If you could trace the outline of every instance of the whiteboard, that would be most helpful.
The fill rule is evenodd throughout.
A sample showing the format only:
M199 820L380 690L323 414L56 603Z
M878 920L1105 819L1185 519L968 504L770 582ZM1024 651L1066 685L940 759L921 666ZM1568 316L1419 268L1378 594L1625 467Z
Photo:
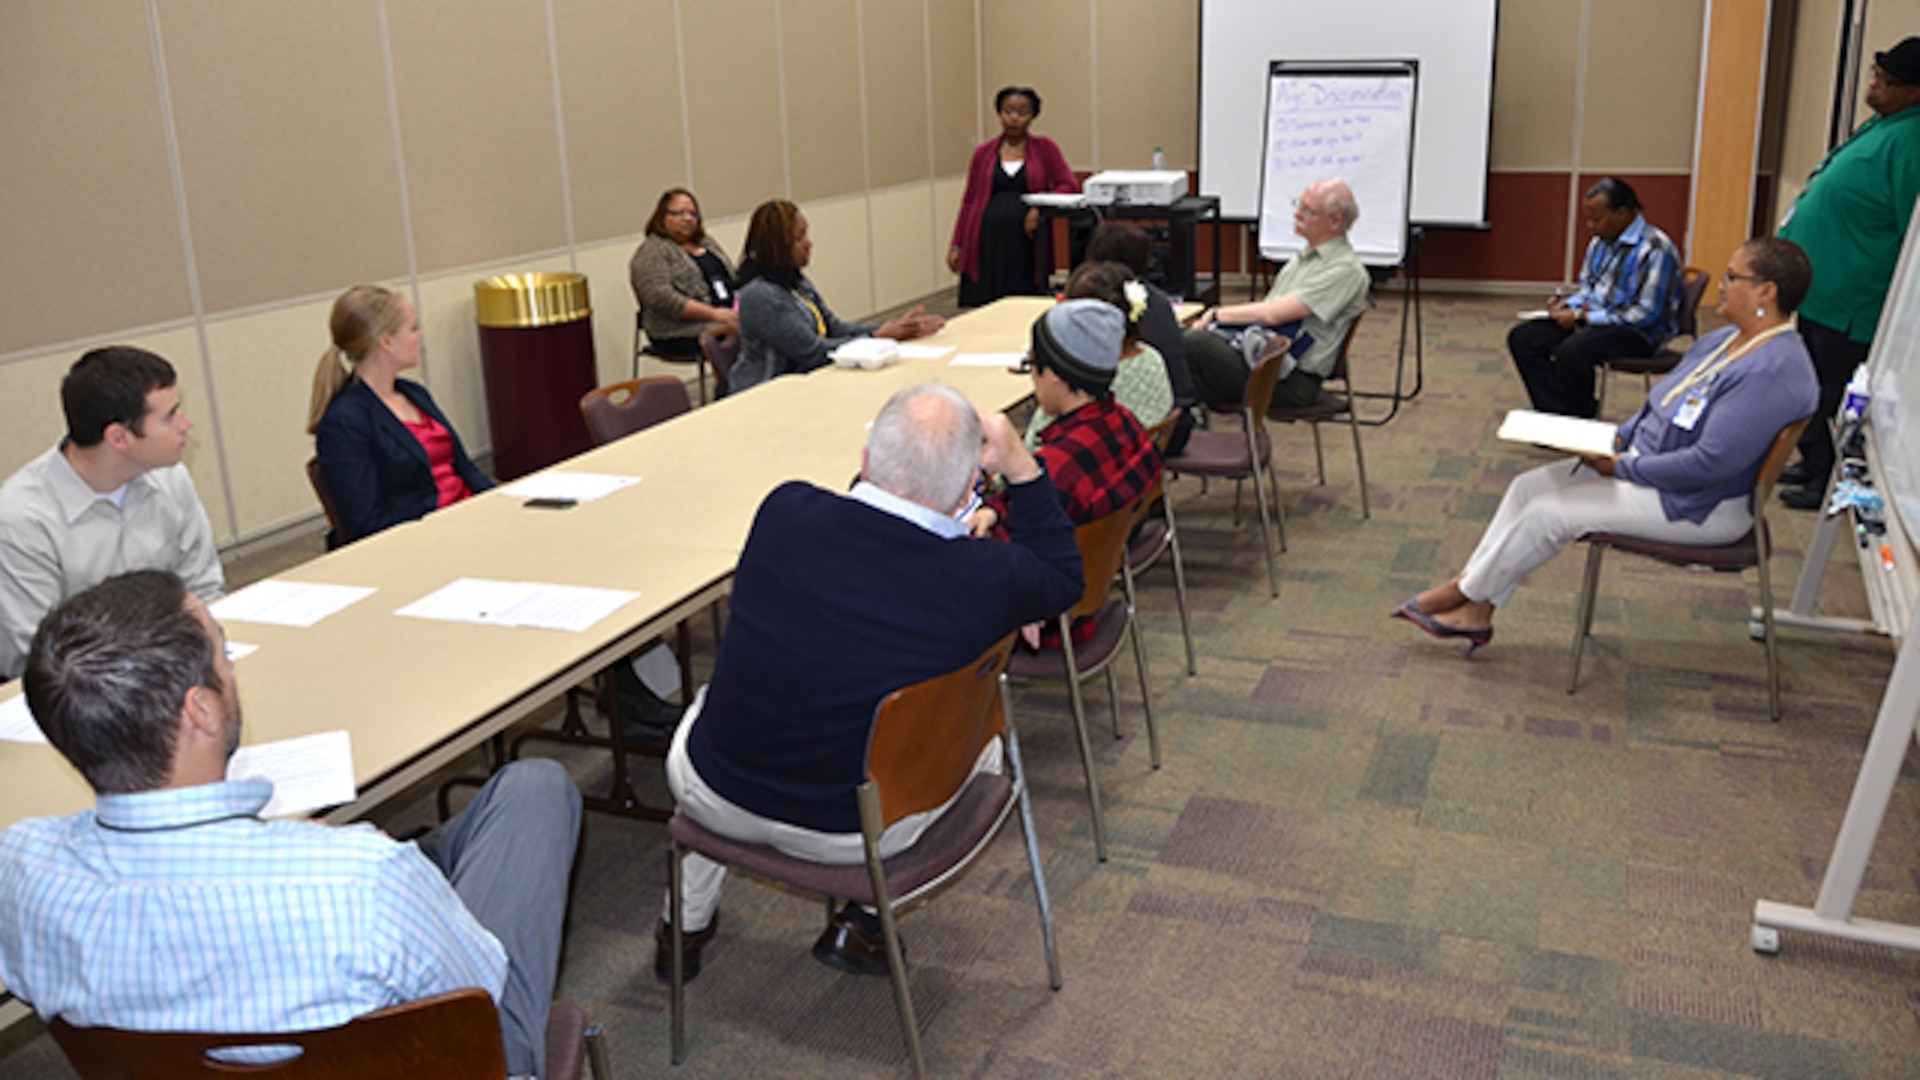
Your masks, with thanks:
M1291 259L1305 243L1292 229L1293 202L1311 182L1328 176L1344 179L1354 191L1360 215L1348 238L1364 264L1387 266L1400 265L1405 254L1419 77L1416 62L1345 67L1277 62L1271 65L1268 85L1259 228L1261 255L1276 261Z
M1906 536L1920 538L1920 240L1920 211L1911 216L1904 245L1869 354L1871 404L1870 417L1878 447L1882 475L1875 479L1879 490L1898 511ZM1826 418L1815 417L1815 422L1826 422Z
M1498 0L1201 0L1199 100L1199 190L1222 197L1222 218L1250 221L1258 217L1266 80L1271 60L1349 62L1392 57L1418 57L1420 78L1411 220L1423 224L1485 227Z

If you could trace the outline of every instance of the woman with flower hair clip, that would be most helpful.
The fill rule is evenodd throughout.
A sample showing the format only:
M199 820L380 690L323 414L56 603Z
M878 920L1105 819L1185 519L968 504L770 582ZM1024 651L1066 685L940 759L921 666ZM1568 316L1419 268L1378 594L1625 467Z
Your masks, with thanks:
M1163 358L1152 346L1139 339L1138 331L1149 300L1145 285L1135 280L1123 263L1089 261L1078 266L1069 278L1066 289L1067 299L1098 299L1114 305L1125 317L1125 341L1111 389L1117 401L1130 412L1144 429L1163 421L1174 406L1174 396ZM1029 449L1039 446L1040 432L1055 419L1042 408L1037 407L1024 437Z

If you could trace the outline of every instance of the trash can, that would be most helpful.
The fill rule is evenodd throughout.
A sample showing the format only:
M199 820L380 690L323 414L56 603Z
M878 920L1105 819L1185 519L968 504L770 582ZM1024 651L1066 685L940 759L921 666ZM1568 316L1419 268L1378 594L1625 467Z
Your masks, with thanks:
M590 449L591 440L579 413L579 399L598 384L587 279L579 273L542 272L494 276L475 283L474 293L495 472L502 481L519 477Z

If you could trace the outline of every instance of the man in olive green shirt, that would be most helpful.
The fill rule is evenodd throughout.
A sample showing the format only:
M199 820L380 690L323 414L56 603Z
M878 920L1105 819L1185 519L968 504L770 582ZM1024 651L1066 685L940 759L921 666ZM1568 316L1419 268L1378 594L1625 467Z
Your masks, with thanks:
M1920 187L1920 93L1920 37L1908 37L1891 50L1878 53L1864 100L1876 114L1822 160L1783 221L1778 234L1805 249L1814 269L1813 285L1799 309L1799 330L1812 357L1821 388L1819 411L1799 442L1801 459L1783 475L1782 501L1792 508L1813 509L1821 502L1835 457L1829 425L1855 367L1867 357Z
M1280 272L1264 302L1222 306L1204 314L1184 337L1197 398L1207 403L1240 404L1256 355L1249 357L1210 327L1249 324L1274 329L1290 337L1304 331L1312 342L1291 358L1295 365L1284 371L1275 391L1274 402L1292 406L1311 405L1317 398L1322 380L1332 371L1348 327L1364 308L1371 279L1346 238L1359 212L1351 188L1339 179L1324 179L1311 183L1295 203L1294 231L1306 241L1306 249Z

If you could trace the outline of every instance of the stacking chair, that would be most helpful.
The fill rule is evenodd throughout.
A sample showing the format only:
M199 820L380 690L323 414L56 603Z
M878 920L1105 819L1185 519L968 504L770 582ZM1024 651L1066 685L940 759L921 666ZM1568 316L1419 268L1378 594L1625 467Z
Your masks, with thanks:
M1280 509L1271 468L1271 442L1265 425L1284 355L1279 351L1264 358L1250 375L1240 411L1241 431L1235 432L1194 429L1183 452L1166 460L1166 471L1179 474L1239 480L1253 478L1260 514L1262 543L1267 565L1271 596L1279 595L1270 521L1278 518L1281 551L1286 547L1284 516ZM1236 521L1238 505L1238 489L1236 485Z
M322 507L329 526L329 531L326 538L326 546L330 551L355 539L347 533L329 484L317 458L309 458L305 467L306 475Z
M379 1010L337 1027L301 1032L250 1035L127 1031L105 1027L79 1028L56 1017L48 1028L82 1080L190 1080L200 1077L252 1077L261 1080L420 1080L427 1077L501 1078L507 1069L495 1005L486 991L470 988ZM555 1001L547 1025L548 1077L552 1080L579 1080L584 1047L595 1080L610 1080L602 1032L573 1004ZM240 1065L207 1057L208 1051L257 1046L297 1046L301 1054L277 1063Z
M740 337L737 331L721 327L717 327L703 332L700 338L701 349L708 366L712 369L715 400L726 397L730 390L730 369L739 356L741 345Z
M1268 412L1268 419L1285 423L1304 422L1310 424L1313 435L1319 484L1324 487L1326 483L1320 428L1322 422L1344 418L1350 428L1354 445L1363 519L1371 517L1359 426L1354 408L1348 367L1350 348L1364 313L1352 319L1341 342L1335 364L1325 380L1315 402L1304 406L1289 406L1279 403L1272 404ZM1330 389L1324 384L1338 381L1340 390ZM1276 494L1276 507L1280 503Z
M1173 507L1164 492L1165 471L1149 492L1149 512L1155 504L1162 509L1161 517L1147 516L1129 539L1126 556L1127 571L1136 578L1152 566L1164 552L1169 554L1175 580L1177 604L1185 646L1188 672L1190 676L1197 673L1183 562ZM1146 431L1164 455L1179 415L1178 409Z
M1684 349L1676 348L1671 342L1652 357L1616 357L1603 360L1598 373L1598 397L1596 413L1603 413L1607 388L1612 373L1641 376L1645 387L1650 391L1653 377L1667 375L1684 356ZM1697 338L1697 311L1712 276L1708 272L1695 266L1683 269L1681 283L1682 295L1676 321L1676 337Z
M696 365L700 403L704 405L708 401L706 385L706 368L700 357L681 357L665 355L653 349L650 341L644 340L643 323L643 312L636 309L631 379L640 380L640 359L642 355L649 355L660 361L671 364L692 363Z
M789 856L769 847L742 843L714 834L678 813L668 822L672 938L670 992L672 1060L685 1061L685 1018L681 896L682 858L690 851L798 890L826 897L829 920L839 899L872 906L878 910L898 1013L916 1077L926 1073L897 926L897 916L959 876L988 845L1017 807L1038 908L1051 988L1062 986L1048 894L1034 828L1024 769L1003 676L1014 635L1008 635L972 662L954 672L893 692L877 707L868 747L867 778L857 791L865 853L864 864L824 865ZM909 849L882 860L878 845L886 828L904 816L948 806ZM974 773L978 757L994 737L1004 737L1005 773Z
M1081 681L1105 672L1114 734L1121 737L1117 680L1113 669L1123 637L1131 640L1141 691L1152 766L1156 770L1162 765L1144 649L1136 627L1134 585L1125 556L1128 535L1143 518L1156 493L1150 490L1115 512L1076 528L1076 539L1082 555L1085 578L1083 597L1058 618L1059 644L1039 651L1016 650L1008 666L1009 679L1028 681L1066 681L1087 787L1097 858L1104 862L1107 858L1104 819L1092 754ZM1077 647L1072 638L1072 622L1093 614L1095 630L1092 640ZM1124 596L1113 597L1110 590L1116 575L1124 582Z
M1768 674L1771 718L1777 722L1782 717L1770 571L1770 537L1764 513L1773 487L1808 420L1804 418L1789 425L1777 437L1761 464L1752 498L1754 525L1745 536L1731 543L1717 546L1692 546L1652 541L1611 533L1592 533L1581 538L1589 544L1584 586L1571 652L1568 694L1576 691L1584 645L1590 632L1604 551L1612 549L1643 555L1678 567L1701 566L1717 571L1737 573L1748 568L1758 569L1761 619Z
M596 445L603 445L689 411L693 408L682 381L671 376L657 376L609 384L590 391L580 399L579 410Z

